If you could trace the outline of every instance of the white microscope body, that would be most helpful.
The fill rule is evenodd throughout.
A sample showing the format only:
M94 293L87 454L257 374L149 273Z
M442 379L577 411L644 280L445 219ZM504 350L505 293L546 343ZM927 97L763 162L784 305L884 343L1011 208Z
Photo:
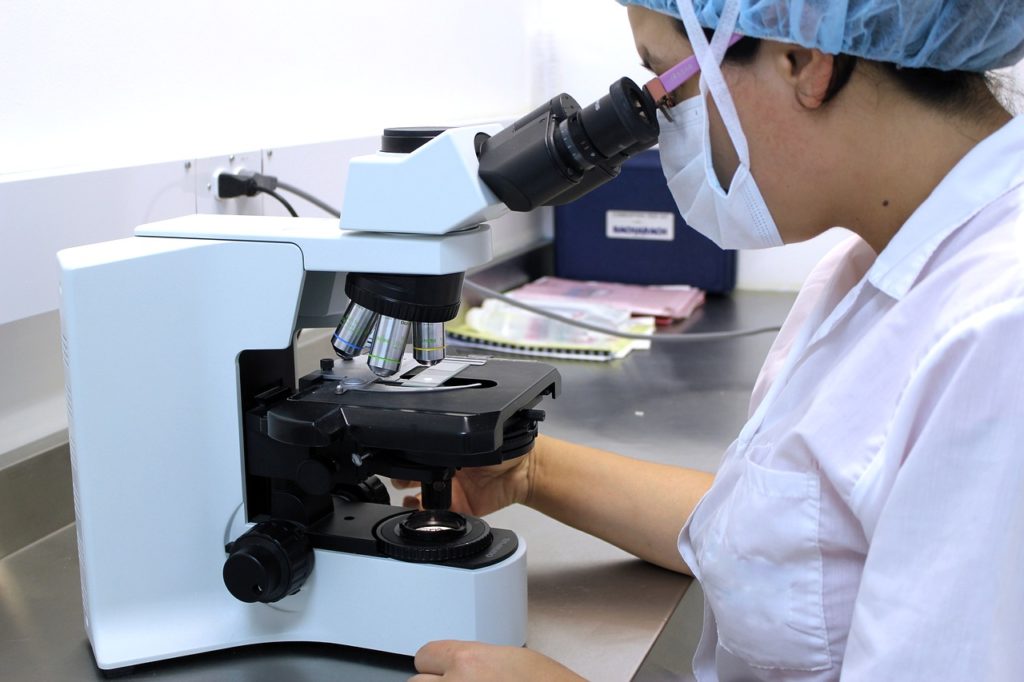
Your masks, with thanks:
M197 215L140 226L134 237L61 251L61 312L79 553L86 627L99 668L109 669L246 644L280 641L330 642L410 655L432 639L453 638L522 646L526 638L526 545L499 563L475 570L315 548L315 567L299 591L273 603L243 603L229 593L222 577L226 545L253 525L247 520L238 357L246 349L288 349L301 328L334 326L345 308L344 274L350 271L434 275L463 272L492 258L488 220L507 210L476 175L475 134L496 132L500 126L451 129L410 155L379 153L352 161L341 230L334 220Z
M108 669L240 645L280 641L316 641L411 654L429 640L453 638L522 646L526 638L526 550L515 534L450 511L451 477L459 467L490 465L528 452L544 414L533 407L558 390L558 372L539 363L492 360L483 368L466 361L453 374L405 370L406 339L413 338L413 359L424 366L444 357L441 325L457 313L463 272L491 259L489 221L506 212L567 203L616 177L622 164L657 141L656 97L623 78L601 99L585 108L563 93L511 124L450 128L414 150L398 147L351 162L340 228L331 220L198 215L141 226L131 238L61 251L61 313L79 553L86 627L98 666ZM321 370L297 379L291 347L298 329L337 326L332 344L341 361L322 361ZM367 482L376 474L422 481L422 513L388 506ZM352 368L374 334L367 366L375 376L349 391Z

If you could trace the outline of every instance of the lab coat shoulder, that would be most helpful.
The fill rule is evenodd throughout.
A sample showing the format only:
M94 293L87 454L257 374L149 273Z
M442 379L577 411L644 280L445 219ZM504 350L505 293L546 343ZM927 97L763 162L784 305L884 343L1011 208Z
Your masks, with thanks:
M925 295L938 304L922 322L931 334L893 414L884 447L855 487L852 503L870 543L856 600L843 671L843 679L898 679L910 674L916 679L1024 679L1024 653L1017 640L1024 627L1024 509L1024 356L1024 225L1021 194L1014 192L989 207L945 246L910 296Z
M1024 420L1009 420L1010 415L1024 408L1024 358L1019 341L1024 338L1024 187L988 206L940 247L907 296L887 312L888 324L900 332L907 355L901 364L902 386L894 402L881 446L854 486L850 502L870 539L895 483L915 454L926 461L950 455L969 462L968 451L979 450L987 440L1001 434L1000 446L1012 447L1012 436L1019 436L1024 443Z
M928 266L924 268L911 294L918 297L930 297L943 292L943 314L934 319L950 327L962 318L986 307L998 304L1002 301L1019 297L1024 289L1024 183L1014 188L981 211L961 229L956 231L935 253Z
M753 415L764 399L786 361L798 337L807 325L819 322L838 301L867 271L874 259L875 254L861 237L852 234L828 251L807 276L784 323L772 345L759 373L750 400L749 415Z
M1007 349L1024 337L1024 303L1010 299L964 320L934 349L923 370L928 379L915 381L902 409L913 403L913 413L898 416L898 432L891 435L903 442L904 461L875 476L889 478L887 495L874 519L866 519L870 545L856 599L843 672L845 679L900 679L910 672L915 679L1024 679L1024 651L1017 640L1024 629L1024 580L1024 447L1024 354Z
M1024 630L1024 513L1024 314L1024 188L1018 186L983 209L939 247L906 297L894 305L890 314L906 318L918 328L911 367L886 430L884 444L854 486L851 504L870 542L855 602L842 679L923 679L978 680L1024 679L1024 652L1017 641Z

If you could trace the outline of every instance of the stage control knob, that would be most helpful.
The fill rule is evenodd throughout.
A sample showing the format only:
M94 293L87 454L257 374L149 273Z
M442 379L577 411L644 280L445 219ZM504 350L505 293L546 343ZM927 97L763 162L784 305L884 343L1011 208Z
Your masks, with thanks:
M223 569L223 578L226 586L232 595L241 601L249 603L259 602L272 603L298 591L311 573L314 563L314 554L311 544L300 528L290 523L270 521L258 524L227 546L228 556Z

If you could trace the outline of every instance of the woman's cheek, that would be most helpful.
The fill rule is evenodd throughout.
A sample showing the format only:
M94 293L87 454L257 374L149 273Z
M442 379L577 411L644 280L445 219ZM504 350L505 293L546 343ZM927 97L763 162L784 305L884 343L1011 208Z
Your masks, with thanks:
M713 99L708 94L709 100L708 104L710 137L712 156L712 164L722 189L728 190L732 179L739 165L739 158Z

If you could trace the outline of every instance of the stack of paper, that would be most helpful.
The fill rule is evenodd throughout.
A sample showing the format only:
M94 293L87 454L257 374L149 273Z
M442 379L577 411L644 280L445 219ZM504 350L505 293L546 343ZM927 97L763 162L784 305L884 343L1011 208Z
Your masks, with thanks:
M705 302L704 291L688 286L649 286L568 280L554 277L545 277L512 291L507 294L522 301L539 303L550 302L585 301L627 311L635 315L648 315L667 320L675 320L687 318Z
M509 292L509 296L567 318L621 331L638 334L653 334L655 319L669 321L689 317L704 301L704 292L688 286L670 287L639 286L597 282L586 282L546 277ZM589 331L517 308L501 301L488 299L478 308L473 308L447 327L449 337L460 344L480 348L490 348L504 352L570 359L607 360L623 357L633 350L650 348L650 340L628 339Z
M446 329L448 338L462 346L497 350L508 353L540 356L561 359L604 361L625 357L634 349L645 349L650 347L650 341L605 336L605 340L585 342L557 341L548 341L540 339L518 339L506 337L490 331L478 329L466 323L464 315L448 325ZM652 334L655 328L653 317L635 318L624 331L640 334Z

